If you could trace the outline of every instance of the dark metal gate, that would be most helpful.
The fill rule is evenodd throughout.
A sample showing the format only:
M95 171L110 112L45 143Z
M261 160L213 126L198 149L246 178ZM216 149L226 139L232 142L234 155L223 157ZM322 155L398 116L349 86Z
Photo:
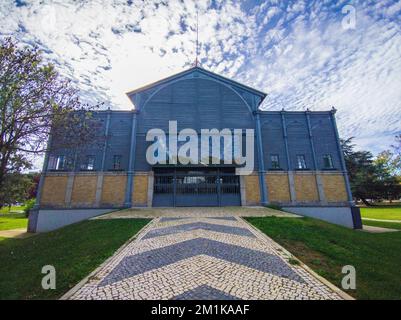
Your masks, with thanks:
M235 175L232 169L214 169L210 170L198 169L175 169L155 170L154 183L153 206L159 207L202 206L237 206L241 205L240 188L240 181L239 176Z

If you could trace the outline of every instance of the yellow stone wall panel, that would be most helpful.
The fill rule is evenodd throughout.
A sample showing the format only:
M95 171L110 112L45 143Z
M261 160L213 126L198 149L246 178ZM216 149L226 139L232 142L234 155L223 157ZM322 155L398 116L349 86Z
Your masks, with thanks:
M296 200L299 202L315 202L319 201L319 199L315 175L305 174L296 174L294 175L294 179L296 194Z
M348 199L346 190L345 181L343 175L322 175L322 180L323 188L325 193L326 199L329 202L346 202Z
M123 175L105 175L103 181L103 186L101 200L101 204L104 205L117 206L121 206L124 204L125 196L125 190L126 186L127 176Z
M71 200L71 206L79 207L82 206L95 206L96 191L97 181L97 176L93 175L94 176L84 176L86 175L80 176L78 175L74 177L74 181Z
M260 205L260 194L259 181L259 177L256 175L249 175L244 177L245 183L246 204L249 205Z
M269 197L269 201L274 202L290 202L290 192L288 179L288 175L280 174L270 174L265 176L266 183L268 188Z
M147 206L148 194L148 175L138 175L134 176L134 182L132 198L133 200L133 205L146 206Z
M42 206L55 206L60 207L65 206L65 200L66 190L68 178L67 176L46 176L44 180L44 184L42 192L41 200L40 202Z

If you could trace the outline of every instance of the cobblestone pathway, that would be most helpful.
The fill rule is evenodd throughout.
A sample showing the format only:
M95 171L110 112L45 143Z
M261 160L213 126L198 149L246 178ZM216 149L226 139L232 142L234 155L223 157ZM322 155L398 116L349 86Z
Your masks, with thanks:
M301 266L289 264L287 255L275 242L264 236L238 217L198 218L181 218L165 217L155 219L137 238L118 252L95 274L69 298L74 299L216 299L224 300L239 299L342 299L337 293L314 277Z

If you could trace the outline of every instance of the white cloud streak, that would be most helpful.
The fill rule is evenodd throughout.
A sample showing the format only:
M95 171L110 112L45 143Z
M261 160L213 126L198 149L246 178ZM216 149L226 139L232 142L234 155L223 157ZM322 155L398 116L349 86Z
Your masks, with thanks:
M340 9L350 1L264 1L259 3L236 1L154 1L75 1L3 0L0 5L0 33L2 37L10 35L26 44L37 45L44 50L46 58L54 63L63 75L72 79L81 90L83 99L90 102L101 101L116 109L132 109L125 92L188 68L195 60L195 40L196 2L200 18L201 61L205 68L265 91L269 96L263 107L269 110L285 109L290 110L326 110L334 106L338 109L338 124L342 137L356 136L359 146L376 152L391 145L393 135L401 131L401 36L400 29L401 1L390 0L376 1L351 1L356 10L356 29L346 30L342 28L341 22L344 17Z

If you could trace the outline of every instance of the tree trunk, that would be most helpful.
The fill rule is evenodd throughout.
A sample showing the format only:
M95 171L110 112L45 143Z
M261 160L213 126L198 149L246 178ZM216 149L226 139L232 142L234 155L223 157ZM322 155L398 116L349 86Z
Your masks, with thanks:
M371 206L373 205L364 198L360 198L363 203L367 206Z

